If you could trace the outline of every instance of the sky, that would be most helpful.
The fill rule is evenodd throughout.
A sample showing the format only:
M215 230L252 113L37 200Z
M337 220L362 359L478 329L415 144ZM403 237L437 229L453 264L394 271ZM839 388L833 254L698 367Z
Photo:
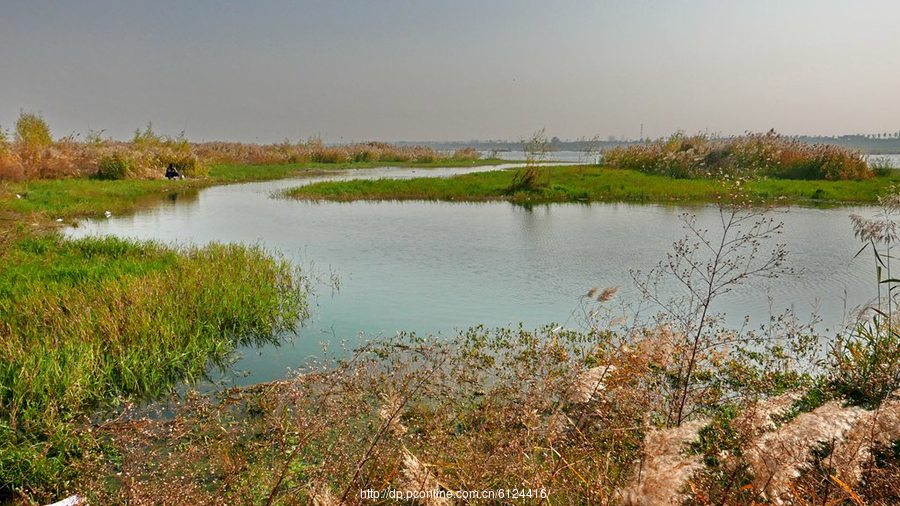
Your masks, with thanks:
M549 136L638 138L642 123L646 137L659 137L678 130L729 134L774 129L789 135L900 132L900 1L761 0L579 1L485 0L169 1L82 1L0 0L0 127L10 128L20 111L38 112L47 120L56 136L100 130L111 137L124 138L150 121L158 132L172 135L184 130L192 140L276 141L320 136L327 141L521 139L544 127Z

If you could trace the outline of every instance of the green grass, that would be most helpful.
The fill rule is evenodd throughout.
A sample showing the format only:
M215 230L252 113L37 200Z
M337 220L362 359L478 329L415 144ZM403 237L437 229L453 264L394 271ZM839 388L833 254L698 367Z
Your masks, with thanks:
M156 180L100 180L80 179L39 180L0 186L0 213L4 212L19 215L43 214L44 219L89 217L100 215L107 211L119 214L132 211L139 207L157 202L166 195L194 191L206 182L188 180L178 181Z
M6 213L22 220L27 215L41 214L30 221L38 221L61 218L67 220L85 217L97 217L108 211L117 214L132 212L139 208L153 204L169 195L188 196L194 193L197 189L213 185L284 178L321 170L342 170L391 166L424 168L445 167L459 167L505 163L501 160L455 160L451 159L425 163L405 162L401 163L361 162L342 164L315 163L275 165L216 165L212 167L208 178L169 181L132 179L118 180L102 180L83 178L44 180L10 183L0 183L0 221ZM16 194L23 196L17 199Z
M0 499L16 490L52 492L63 487L74 471L70 464L95 449L95 441L76 430L93 411L121 400L151 398L165 394L180 382L202 379L210 363L225 367L237 345L276 341L281 332L290 331L306 311L306 299L298 276L289 263L256 247L213 245L202 248L173 249L151 242L134 242L114 238L66 240L53 233L17 239L0 253L0 340Z
M714 201L721 189L721 183L708 179L679 179L658 175L650 175L635 171L594 166L558 166L540 169L540 185L531 190L509 191L516 170L494 171L443 178L419 178L403 180L361 180L341 182L321 182L288 190L287 195L296 198L344 201L359 200L417 200L472 201L507 200L515 203L532 204L559 202L658 202L701 203ZM752 195L760 199L793 204L818 205L853 203L875 203L878 193L883 193L890 185L900 183L900 173L861 181L842 181L761 179L749 182L747 188Z

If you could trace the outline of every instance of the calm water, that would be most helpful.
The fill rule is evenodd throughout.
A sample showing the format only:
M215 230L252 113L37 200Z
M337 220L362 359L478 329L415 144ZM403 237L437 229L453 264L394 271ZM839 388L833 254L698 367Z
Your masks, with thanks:
M277 378L321 352L321 342L354 341L404 330L447 334L481 323L491 326L523 323L531 328L552 322L574 325L572 314L579 304L579 297L593 286L621 286L620 300L634 300L628 268L649 269L665 256L673 241L683 236L678 215L687 209L669 206L620 204L556 205L528 209L505 203L470 204L413 202L318 203L271 198L279 190L324 179L439 176L484 170L480 168L415 170L390 168L343 172L339 175L214 187L187 198L169 200L155 208L129 216L85 222L67 232L73 236L108 234L185 244L230 241L261 244L280 251L326 277L333 270L342 280L339 293L320 287L312 320L305 325L298 340L280 347L245 351L237 367L251 373L236 382L249 383ZM850 306L861 304L874 294L874 274L870 257L851 258L858 249L847 218L851 212L872 213L867 209L792 209L778 214L786 226L782 241L788 243L790 265L803 270L799 276L752 283L733 293L716 308L735 322L747 314L760 324L767 319L771 308L777 312L791 306L802 316L817 306L829 327L842 321L845 291ZM718 215L711 206L688 209L712 227Z

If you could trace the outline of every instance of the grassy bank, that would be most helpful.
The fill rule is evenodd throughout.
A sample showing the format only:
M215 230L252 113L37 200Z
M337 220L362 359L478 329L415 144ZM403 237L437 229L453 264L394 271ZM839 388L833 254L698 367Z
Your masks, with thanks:
M714 201L721 190L721 184L712 179L688 179L648 174L637 171L594 166L559 166L538 169L538 183L526 189L517 189L514 183L517 171L494 171L443 178L421 178L402 180L364 180L341 182L322 182L289 190L288 195L295 198L344 201L359 200L412 200L479 201L503 200L524 204L534 204L558 202L655 202L703 203ZM793 204L821 205L852 203L868 204L875 202L878 195L885 192L891 185L900 183L900 175L893 174L859 181L842 181L770 179L753 180L747 183L747 190L754 198Z
M84 217L98 217L108 211L114 214L123 214L157 203L162 199L189 196L201 188L221 184L278 179L322 171L374 168L386 166L378 162L358 162L343 164L307 163L303 164L259 165L244 165L226 164L212 166L208 178L182 180L142 179L102 180L87 178L47 179L13 182L0 182L0 236L15 222L28 228L43 227L52 224L54 219L73 220ZM393 166L422 168L447 167L462 167L478 165L494 165L506 162L499 160L441 160L428 163L408 162L389 164Z
M202 248L172 248L154 243L107 239L65 240L55 232L57 218L68 222L110 211L118 215L155 203L166 196L183 196L204 186L254 178L280 177L297 167L269 171L236 167L220 167L208 178L188 180L101 180L90 178L48 179L0 183L0 324L0 504L17 496L46 502L64 492L79 473L80 463L109 457L102 443L87 429L92 415L109 407L164 395L178 383L199 380L210 365L225 366L238 345L274 341L306 315L307 305L299 274L288 262L257 247L214 245Z
M176 250L152 243L107 239L65 240L51 233L14 240L0 255L4 268L0 275L0 458L0 496L33 490L46 492L63 488L72 475L71 464L98 448L88 434L78 434L91 411L122 401L166 394L177 382L200 379L210 362L223 366L238 344L272 341L280 332L292 329L306 311L305 297L292 266L258 248L216 245Z

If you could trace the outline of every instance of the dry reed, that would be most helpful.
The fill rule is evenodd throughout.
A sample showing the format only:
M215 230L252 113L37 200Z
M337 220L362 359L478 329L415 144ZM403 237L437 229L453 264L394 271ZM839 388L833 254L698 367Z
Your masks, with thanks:
M855 486L862 481L866 465L870 463L876 449L888 447L900 438L900 399L892 398L882 403L877 409L867 412L856 422L843 439L836 444L829 460L834 468L834 475L851 487Z
M801 414L776 430L762 435L745 451L745 456L752 468L754 478L753 483L754 490L776 504L789 504L794 490L794 482L811 463L811 452L820 445L840 445L854 426L865 416L866 411L856 407L844 407L840 401L831 401L810 412Z
M697 438L699 430L707 424L708 420L701 419L685 423L677 427L650 431L645 438L643 454L640 462L633 473L634 478L621 492L622 503L628 506L678 505L688 498L685 490L691 477L703 467L700 456L687 453L687 445Z

